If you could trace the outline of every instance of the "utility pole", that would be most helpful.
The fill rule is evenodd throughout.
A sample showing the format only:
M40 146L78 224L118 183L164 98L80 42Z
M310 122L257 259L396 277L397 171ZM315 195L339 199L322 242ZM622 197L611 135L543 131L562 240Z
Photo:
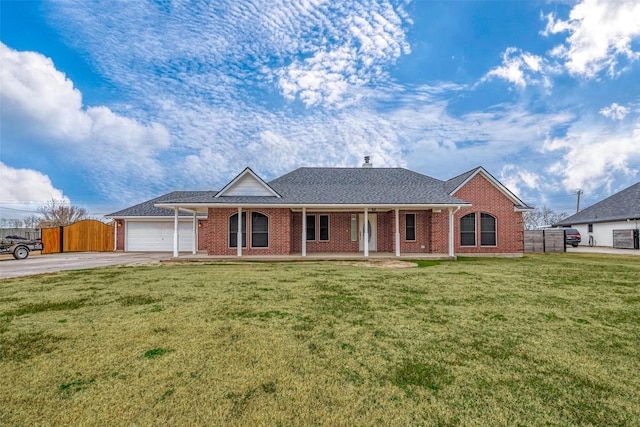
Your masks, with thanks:
M577 192L577 200L576 213L578 213L580 209L580 197L583 192L580 188Z

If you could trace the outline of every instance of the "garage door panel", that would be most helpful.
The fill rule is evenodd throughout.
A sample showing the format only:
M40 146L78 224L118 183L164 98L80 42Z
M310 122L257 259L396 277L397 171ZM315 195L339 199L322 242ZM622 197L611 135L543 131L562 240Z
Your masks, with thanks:
M138 251L147 252L151 251L164 252L169 252L173 251L173 237L174 223L171 221L151 221L149 222L128 222L126 231L127 251ZM179 249L181 252L192 251L193 234L192 233L192 222L179 222Z

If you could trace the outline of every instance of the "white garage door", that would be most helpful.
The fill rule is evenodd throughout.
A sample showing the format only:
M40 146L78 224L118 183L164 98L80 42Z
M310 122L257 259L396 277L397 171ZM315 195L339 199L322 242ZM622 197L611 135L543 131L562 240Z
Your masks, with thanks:
M163 222L157 221L151 221L149 222L127 222L126 237L126 250L133 252L140 251L147 252L151 251L166 252L173 252L173 243L174 221L168 221ZM193 234L192 229L192 221L179 223L179 251L192 251Z

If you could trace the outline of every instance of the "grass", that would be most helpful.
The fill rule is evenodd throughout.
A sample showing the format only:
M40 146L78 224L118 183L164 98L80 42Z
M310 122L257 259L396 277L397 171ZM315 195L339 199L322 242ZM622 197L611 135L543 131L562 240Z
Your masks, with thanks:
M75 425L81 420L86 425L296 425L307 426L396 425L461 425L640 426L640 261L634 256L547 254L515 259L465 259L421 264L428 268L394 269L365 268L334 263L259 263L114 267L2 280L0 290L0 425Z

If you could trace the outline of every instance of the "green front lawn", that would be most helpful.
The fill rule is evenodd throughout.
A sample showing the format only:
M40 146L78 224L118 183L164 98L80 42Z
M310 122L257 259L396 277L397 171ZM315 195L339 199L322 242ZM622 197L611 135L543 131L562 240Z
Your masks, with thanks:
M0 425L229 425L233 426L474 425L508 426L525 425L640 425L640 257L548 253L517 259L470 259L421 263L421 267L402 269L371 268L334 262L300 263L187 264L137 267L116 267L59 273L0 281Z

